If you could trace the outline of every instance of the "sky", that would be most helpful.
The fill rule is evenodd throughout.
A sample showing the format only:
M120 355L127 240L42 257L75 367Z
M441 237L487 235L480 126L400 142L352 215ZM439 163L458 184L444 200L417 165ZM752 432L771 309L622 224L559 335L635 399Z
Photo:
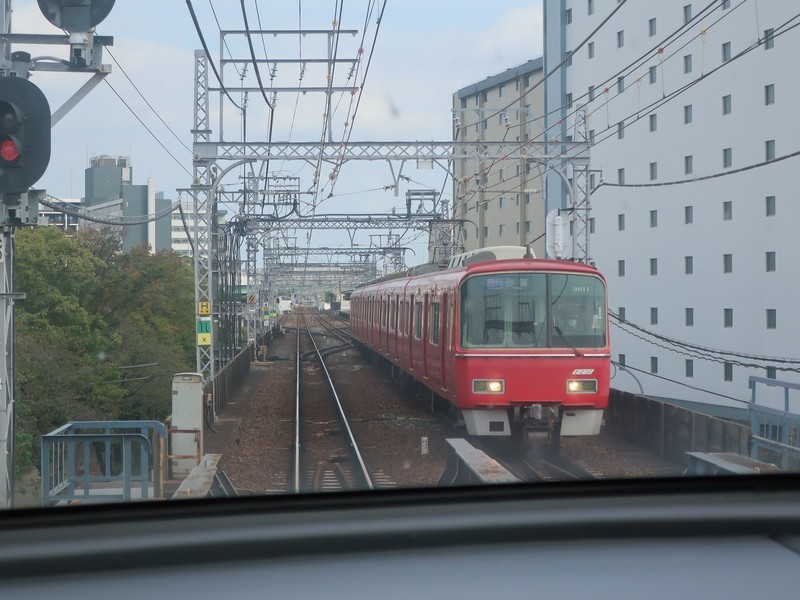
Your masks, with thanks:
M352 121L350 141L439 141L451 139L453 91L542 55L541 0L497 0L488 11L485 3L450 0L389 0L378 28L381 0L297 0L245 0L249 29L329 29L341 10L341 28L359 33L340 37L336 56L355 59L361 46L364 58L371 57L356 118L352 120L353 97L348 92L334 97L331 121L334 142L343 140ZM172 199L191 184L194 95L194 51L202 47L185 1L118 0L108 17L97 26L97 34L115 38L101 62L111 65L111 74L52 129L52 154L48 170L35 186L58 198L78 198L84 195L84 171L94 155L130 156L135 185L155 178L157 189ZM387 213L405 206L405 190L429 187L451 194L443 169L421 170L407 164L402 171L414 181L402 183L397 196L381 188L393 182L387 161L345 164L331 189L329 166L319 170L322 189L316 213ZM257 86L252 64L242 78L240 65L220 66L220 30L244 30L241 2L234 0L190 0L212 57L235 103L242 105L241 85ZM315 142L322 136L325 105L323 94L283 92L276 97L272 141ZM253 36L255 55L276 58L323 58L326 54L326 36L279 35ZM241 112L230 100L211 94L212 141L240 141L243 137ZM33 72L31 80L44 90L53 112L89 79L82 73ZM35 0L13 0L12 33L61 33L42 16ZM266 143L269 111L261 94L248 95L246 141ZM278 174L299 176L301 189L313 189L315 167L299 161L271 162L269 167ZM277 86L295 86L299 79L299 65L278 64L273 83ZM315 232L312 246L350 246L345 232ZM223 57L249 58L246 36L228 36ZM308 63L302 82L309 86L326 86L327 74L322 66ZM68 48L20 45L11 48L40 56L67 57ZM364 78L365 59L357 76L347 82L348 66L338 65L333 84L347 86ZM406 257L409 264L423 262L421 239L417 241L417 254ZM236 169L223 182L229 190L239 187ZM259 70L264 84L269 85L270 69L262 64ZM356 235L362 245L370 240L366 231ZM224 128L220 134L220 110Z

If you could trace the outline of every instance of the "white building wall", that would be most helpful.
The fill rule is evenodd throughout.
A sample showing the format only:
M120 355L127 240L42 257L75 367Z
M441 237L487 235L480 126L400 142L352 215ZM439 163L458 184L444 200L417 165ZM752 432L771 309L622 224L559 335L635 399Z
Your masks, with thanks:
M602 170L605 183L618 183L618 169L624 169L626 184L658 184L725 173L765 161L765 141L774 139L776 157L798 151L796 135L800 119L794 103L800 83L792 66L800 48L800 30L795 29L777 37L771 50L762 46L723 66L723 44L730 41L732 58L759 39L769 27L777 29L798 12L795 3L778 0L731 0L727 9L719 1L678 40L667 39L684 24L684 5L696 15L710 3L639 0L625 4L593 38L594 58L586 45L575 53L567 70L567 94L572 94L573 107L588 102L589 130L593 131L592 168ZM800 167L800 158L793 158L751 170L694 183L656 187L601 187L591 196L596 229L591 242L596 264L608 277L610 309L625 308L626 319L657 333L704 346L773 357L800 357L796 336L800 298L800 270L798 264L800 209L793 172ZM615 360L624 353L627 365L650 373L652 356L658 359L658 375L714 393L747 401L749 375L766 376L765 370L734 366L732 381L724 381L724 365L694 358L694 377L685 377L687 356L656 346L612 327L612 344ZM564 25L567 49L576 47L617 5L616 0L594 0L594 15L588 15L588 0L565 0L573 22ZM731 400L638 373L646 394L729 404ZM621 372L612 383L615 388L639 391L632 377ZM765 85L774 85L776 103L765 106ZM767 308L777 311L777 328L767 329ZM776 197L776 215L766 215L766 196ZM776 271L766 272L767 251L775 252ZM733 272L723 273L723 254L732 254ZM724 327L724 308L733 309L733 327ZM694 308L694 326L685 325L685 308ZM778 379L800 382L796 373L778 372ZM685 256L693 256L694 274L685 274ZM723 150L731 148L732 166L723 167ZM723 114L723 96L731 96L731 113ZM684 106L692 106L692 123L684 123ZM625 74L625 91L617 91L617 75ZM685 156L692 156L693 173L685 173ZM724 219L723 202L731 202L731 219ZM693 223L685 223L686 206L692 206ZM658 275L650 275L650 262L657 258ZM692 70L685 74L684 59L691 54ZM656 67L656 83L649 83L649 67ZM579 98L595 85L595 99ZM651 308L658 308L658 324L651 324ZM624 139L618 139L617 125L624 120ZM650 37L649 20L656 19L656 35ZM657 176L651 180L650 163L657 164ZM650 213L657 210L657 226L651 226ZM685 86L685 91L664 103L664 99ZM625 262L625 276L618 274L619 260ZM656 114L656 130L651 132L650 115ZM665 49L640 60L651 48ZM624 47L618 48L619 31L624 32ZM619 215L624 215L625 231L619 231ZM548 0L550 10L562 3Z

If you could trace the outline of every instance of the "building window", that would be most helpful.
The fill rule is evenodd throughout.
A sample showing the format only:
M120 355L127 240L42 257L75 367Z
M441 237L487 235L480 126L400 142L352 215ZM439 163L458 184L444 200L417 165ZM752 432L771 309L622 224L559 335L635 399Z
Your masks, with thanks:
M723 254L723 273L732 273L732 254Z
M691 73L692 69L692 56L690 53L689 55L685 55L683 58L683 63L684 73L687 74Z
M596 218L592 217L589 220L589 231L591 234L595 233L595 219Z
M685 359L685 377L688 378L693 378L694 371L693 368L693 360L691 359Z
M658 308L656 307L651 307L650 310L650 324L653 325L657 325L658 323Z
M650 275L655 277L658 273L658 259L656 258L651 258L650 261Z
M733 382L733 364L725 361L724 366L724 380L727 382Z
M766 254L766 272L774 272L776 269L776 251L767 251Z
M624 231L625 229L625 214L618 214L618 230L620 231Z
M520 232L520 222L516 222L516 234L519 234Z
M595 49L594 42L589 42L587 46L588 56L589 60L593 58L595 54Z
M652 228L657 227L658 221L658 211L656 210L651 210L650 213L650 227Z
M620 185L624 185L625 183L625 170L624 168L620 168L617 172L618 178L618 184Z
M723 209L723 220L732 220L732 201L724 201L722 205Z
M726 42L722 44L722 63L729 61L731 58L731 42Z
M618 77L617 78L617 92L621 94L624 90L625 85L624 84L624 76L620 76Z
M694 327L694 312L693 308L686 307L685 310L685 325L688 327Z
M618 139L623 139L624 137L624 122L619 122L617 125L617 133Z
M567 24L571 24L572 22L572 9L566 9L565 14L566 12L566 19L565 19Z
M620 277L624 277L625 275L625 260L618 260L618 276Z
M685 206L684 209L684 214L685 224L689 224L693 223L693 206Z
M777 319L777 313L776 309L766 309L766 325L767 329L776 329Z
M626 364L626 358L625 354L619 354L618 357L618 362L621 366L625 366Z
M589 101L593 101L595 97L594 93L595 87L593 86L589 86L588 91L588 99Z
M765 160L770 161L775 160L775 140L767 140L765 143Z
M730 114L732 110L732 99L731 95L726 95L722 97L722 114L725 115Z
M691 104L689 105L685 105L684 108L684 124L688 124L692 122L693 113L692 109L692 105Z
M594 13L594 0L587 0L587 7L588 15L593 15Z
M693 157L694 156L690 155L684 157L684 172L688 175L693 173Z
M657 130L657 116L656 114L653 114L649 115L649 128L650 132L653 132Z
M689 275L693 274L693 256L685 256L685 274Z
M651 18L649 21L648 26L649 37L655 36L657 31L656 22L656 18Z
M765 50L773 49L774 45L774 28L769 28L764 31L764 46Z
M656 180L657 178L657 162L653 162L649 164L649 170L650 180Z
M764 87L765 93L765 105L770 105L775 103L775 88L774 84L769 84Z
M501 97L503 96L504 86L505 85L501 84L498 87L498 96Z
M624 47L624 31L618 31L617 34L617 47L620 48Z
M567 93L565 99L565 104L566 104L568 108L572 108L573 104L573 97L571 93Z
M692 15L692 8L690 3L689 5L685 5L683 8L683 14L684 24L690 23L688 22L691 21Z
M649 83L654 85L657 81L657 67L652 65L649 69Z
M730 168L732 165L732 148L724 148L723 151L723 168Z
M530 233L532 228L532 223L530 220L525 222L525 229L526 233Z
M777 374L777 370L776 367L772 366L768 366L766 369L766 377L770 379L776 379Z
M500 224L499 227L499 236L503 236L505 233L505 224Z
M733 308L724 308L724 328L733 328Z
M658 357L651 356L650 359L650 369L651 373L656 374L658 373Z
M625 321L625 307L619 307L618 310L618 316L620 321L623 322Z
M766 216L774 216L776 213L776 200L775 196L768 196L765 198L766 212Z
M721 0L721 9L724 10L729 9L730 7L730 0Z
M489 232L489 230L488 226L484 226L486 227L483 227L483 234L484 238L488 238Z

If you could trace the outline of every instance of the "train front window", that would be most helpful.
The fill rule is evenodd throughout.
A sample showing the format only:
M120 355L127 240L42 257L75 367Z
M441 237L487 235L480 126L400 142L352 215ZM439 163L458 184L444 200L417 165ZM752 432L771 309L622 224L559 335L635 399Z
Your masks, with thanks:
M567 275L540 273L506 273L502 274L476 276L466 280L461 289L460 339L462 347L525 348L549 348L572 347L595 348L605 346L606 335L605 314L605 289L601 280L593 276L571 274Z
M600 279L591 276L570 274L551 274L550 279L550 302L552 330L550 338L552 347L565 347L599 348L606 346L606 323L605 288Z

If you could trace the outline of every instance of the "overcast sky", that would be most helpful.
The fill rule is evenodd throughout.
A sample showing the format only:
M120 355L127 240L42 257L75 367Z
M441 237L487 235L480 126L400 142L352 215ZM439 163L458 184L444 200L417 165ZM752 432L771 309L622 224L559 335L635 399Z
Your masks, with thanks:
M48 171L35 187L45 188L53 197L74 198L84 195L84 171L93 155L130 156L136 184L153 177L167 197L177 197L176 190L190 186L191 156L193 113L193 52L202 47L184 0L117 0L110 16L97 27L98 33L115 39L103 62L112 65L112 75L53 128L53 151ZM350 141L389 141L446 140L451 138L451 96L455 90L542 55L541 0L499 0L493 3L450 0L388 0ZM405 187L397 198L390 192L365 192L393 182L388 165L382 161L359 165L345 164L331 197L320 205L320 212L389 212L393 206L404 206ZM279 29L330 29L338 6L334 0L258 0L245 0L250 29ZM284 93L277 96L273 141L319 141L325 109L324 95ZM244 29L240 0L191 0L215 64L219 65L220 35L211 7L212 3L222 29ZM258 58L323 58L326 52L325 37L278 35L252 38ZM341 28L358 30L357 35L340 37L337 57L357 58L370 1L348 0L343 3ZM88 79L87 75L35 72L31 80L43 89L54 111ZM13 0L12 32L17 33L59 33L42 17L35 0ZM247 141L266 141L268 111L261 94L249 94L247 118ZM445 172L418 170L412 165L403 169L415 182L404 184L413 189L429 186L441 190ZM343 94L333 99L333 140L343 139L351 95ZM228 100L224 104L224 141L241 141L242 125L239 112ZM274 160L270 168L300 176L303 189L310 188L315 168L296 161L276 165ZM298 84L299 66L278 64L274 85L291 86ZM222 73L236 103L241 103L241 72L230 65ZM230 37L224 57L246 58L250 55L245 36ZM34 56L67 56L67 48L16 45L11 49L28 51ZM367 24L363 56L369 57L381 4L378 0ZM308 65L303 80L304 85L325 86L327 73L319 66ZM219 141L219 99L213 94L211 108L212 140ZM339 65L333 84L345 85L348 67ZM252 65L243 79L246 85L257 85ZM266 85L270 70L263 64L259 70ZM312 245L334 245L328 238ZM150 129L166 150L148 132L137 117ZM330 169L322 168L321 178L328 178ZM115 95L112 86L137 116ZM236 177L225 183L236 188ZM154 107L157 117L139 93Z

